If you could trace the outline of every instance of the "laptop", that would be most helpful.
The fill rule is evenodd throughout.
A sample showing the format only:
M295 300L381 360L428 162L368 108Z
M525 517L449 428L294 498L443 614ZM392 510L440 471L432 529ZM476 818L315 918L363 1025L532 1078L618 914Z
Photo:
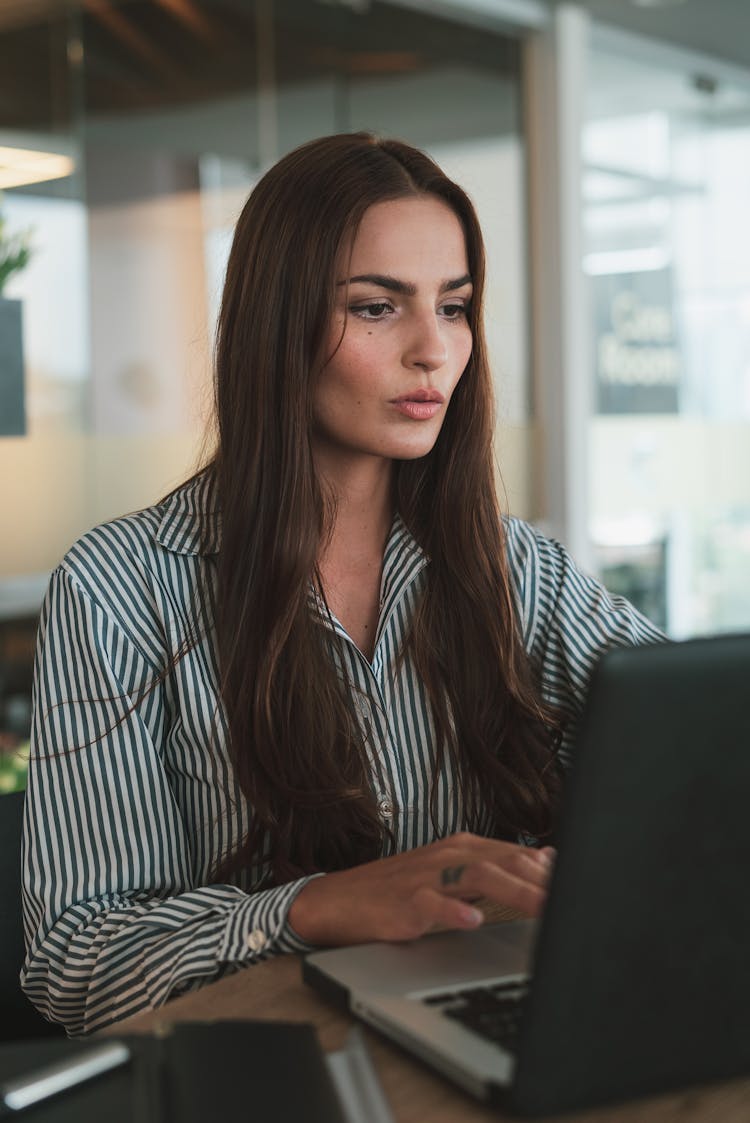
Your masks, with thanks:
M493 924L471 932L442 932L401 944L376 943L314 952L303 963L305 981L484 1101L527 1116L559 1113L750 1073L750 635L733 635L608 652L593 675L567 783L555 867L542 920Z

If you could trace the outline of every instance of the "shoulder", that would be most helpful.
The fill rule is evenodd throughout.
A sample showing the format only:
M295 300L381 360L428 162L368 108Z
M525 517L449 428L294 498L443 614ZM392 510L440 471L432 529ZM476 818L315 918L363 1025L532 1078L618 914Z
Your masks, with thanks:
M204 557L216 552L218 537L217 517L211 503L210 488L204 476L191 480L154 505L97 526L81 537L66 554L56 574L67 583L72 584L94 602L125 616L144 610L144 602L156 595L157 590L186 589L193 583L190 574L200 572Z
M507 560L512 572L527 573L535 567L561 565L565 552L563 547L553 539L549 538L529 523L517 517L505 516L502 521L505 535Z
M609 646L659 641L663 635L624 598L609 593L599 580L581 570L563 545L520 519L504 519L508 567L517 602L527 648L549 647L553 634L564 636L568 644L586 652L597 653Z
M156 504L96 526L78 539L65 556L63 565L73 570L94 564L128 558L149 562L164 553L179 556L198 556L216 552L216 518L211 501L210 486L204 476L189 480Z
M566 570L572 564L568 554L559 543L543 534L530 524L518 518L509 516L503 518L506 558L510 580L519 612L526 645L530 646L541 619L558 599Z

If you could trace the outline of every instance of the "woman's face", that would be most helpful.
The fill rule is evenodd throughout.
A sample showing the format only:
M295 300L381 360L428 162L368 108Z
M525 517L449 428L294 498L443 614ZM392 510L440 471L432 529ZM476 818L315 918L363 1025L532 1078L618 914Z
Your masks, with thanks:
M438 437L453 392L471 355L472 337L467 314L472 291L465 240L460 221L448 205L432 195L378 203L366 211L350 250L348 244L338 261L336 306L328 337L328 353L332 355L320 375L314 393L314 451L331 467L368 459L411 459L427 455Z

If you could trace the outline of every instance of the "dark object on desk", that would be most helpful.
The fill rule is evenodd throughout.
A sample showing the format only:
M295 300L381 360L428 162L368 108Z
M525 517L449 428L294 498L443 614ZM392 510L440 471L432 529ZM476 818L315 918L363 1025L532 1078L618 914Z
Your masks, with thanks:
M750 894L746 880L750 861L750 706L750 635L731 636L612 651L602 660L592 680L567 789L558 853L545 912L538 926L528 920L468 932L440 933L401 945L372 944L312 953L304 962L304 979L417 1054L477 1096L527 1115L552 1114L750 1073ZM529 974L528 996L497 985ZM517 1040L508 1005L521 1012ZM483 991L470 1002L465 992L469 986Z
M71 1056L69 1052L53 1061L25 1070L20 1074L0 1082L0 1116L12 1116L46 1104L55 1097L74 1090L78 1091L82 1086L131 1062L133 1053L123 1041L105 1039L91 1044L84 1050Z
M190 1023L175 1026L171 1039L167 1039L167 1118L173 1123L204 1123L208 1120L250 1119L255 1123L289 1123L298 1119L310 1123L345 1123L343 1112L314 1029L311 1025L267 1022L228 1022L212 1024Z
M241 1021L227 1021L212 1023L184 1023L159 1036L125 1036L115 1039L126 1043L132 1054L132 1062L18 1114L19 1123L32 1123L124 1123L205 1123L214 1119L251 1118L254 1123L285 1123L298 1119L310 1123L345 1123L345 1118L313 1027L305 1024ZM74 1058L92 1049L92 1041L30 1042L0 1046L0 1083L66 1057Z
M63 1029L46 1021L31 1004L20 988L19 975L25 953L21 913L21 864L20 851L24 796L23 791L0 795L0 924L0 1008L2 1015L0 1022L0 1040L21 1040L34 1037L63 1036Z
M19 1123L85 1123L106 1118L106 1123L157 1123L156 1117L149 1114L138 1111L138 1090L130 1067L117 1069L105 1075L8 1117L18 1119ZM29 1077L49 1065L68 1060L73 1061L91 1050L91 1041L43 1040L0 1045L0 1083ZM140 1073L141 1089L147 1087ZM141 1049L140 1042L135 1042L136 1048Z

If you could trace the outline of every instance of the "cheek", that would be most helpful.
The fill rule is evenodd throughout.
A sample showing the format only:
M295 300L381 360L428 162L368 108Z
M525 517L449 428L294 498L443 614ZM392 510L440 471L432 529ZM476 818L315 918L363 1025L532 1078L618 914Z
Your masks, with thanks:
M467 330L456 344L454 354L456 373L455 380L455 384L457 384L470 360L472 352L473 340L471 332Z
M358 348L345 339L320 375L314 399L314 411L319 421L325 418L332 420L353 404L360 405L369 380Z
M373 356L368 345L369 340L358 340L345 338L331 362L323 373L323 377L326 381L330 389L338 389L342 392L360 392L372 385Z

